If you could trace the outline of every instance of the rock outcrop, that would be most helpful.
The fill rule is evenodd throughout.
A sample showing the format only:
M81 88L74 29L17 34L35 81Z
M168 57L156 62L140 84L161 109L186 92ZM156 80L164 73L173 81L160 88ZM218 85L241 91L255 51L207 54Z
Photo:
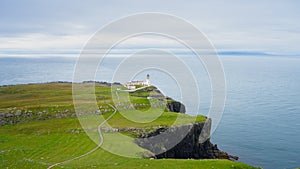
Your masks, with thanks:
M51 112L48 110L24 110L13 108L9 109L11 110L7 110L7 112L0 112L0 126L3 126L9 124L16 124L21 122L25 122L35 120L44 120L56 118L76 117L76 115L73 109L69 109L59 110L52 112Z
M135 143L144 148L147 149L153 153L155 158L173 158L186 159L190 158L195 159L223 159L238 160L238 157L230 155L218 149L217 145L211 143L209 138L210 134L210 129L211 121L209 118L206 123L196 123L178 126L170 127L169 128L165 127L159 128L154 131L147 134L135 140Z
M172 112L185 113L186 111L185 107L181 102L175 101L170 101L172 102L168 102L166 105L167 109Z

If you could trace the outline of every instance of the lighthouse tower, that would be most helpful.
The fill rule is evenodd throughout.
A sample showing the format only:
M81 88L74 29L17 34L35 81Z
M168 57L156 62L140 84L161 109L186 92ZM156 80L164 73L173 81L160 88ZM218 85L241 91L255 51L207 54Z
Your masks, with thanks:
M146 81L146 85L149 86L150 86L150 76L151 75L147 74Z

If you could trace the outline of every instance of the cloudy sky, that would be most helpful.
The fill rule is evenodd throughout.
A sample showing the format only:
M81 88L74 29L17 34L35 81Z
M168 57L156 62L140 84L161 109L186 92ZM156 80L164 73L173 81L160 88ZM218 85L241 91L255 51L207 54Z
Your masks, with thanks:
M137 13L146 12L162 12L180 17L193 24L207 36L215 46L217 51L221 53L231 52L240 54L259 53L281 55L296 55L300 54L300 14L299 10L300 6L300 1L296 0L255 0L249 1L239 0L220 0L202 1L198 0L190 1L168 0L141 1L139 0L117 1L113 0L107 1L87 1L71 0L67 1L57 0L26 0L22 1L16 0L0 0L0 56L25 56L42 55L46 56L61 55L69 55L73 56L79 53L86 42L95 32L105 25L112 21L125 16ZM146 46L151 44L151 38L146 38L143 42ZM133 42L131 48L135 45Z

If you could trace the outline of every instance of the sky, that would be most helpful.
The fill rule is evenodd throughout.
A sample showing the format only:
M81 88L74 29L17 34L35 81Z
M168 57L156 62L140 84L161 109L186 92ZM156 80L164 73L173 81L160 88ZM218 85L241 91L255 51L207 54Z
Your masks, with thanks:
M41 56L74 56L79 53L86 43L100 28L113 21L126 16L138 13L149 12L154 12L170 14L184 19L192 24L202 31L213 44L219 54L236 54L241 55L245 54L288 55L300 55L300 14L299 10L300 6L300 1L296 0L254 0L250 1L240 0L212 0L208 1L194 0L189 1L169 0L159 0L145 1L137 0L119 1L113 0L107 1L101 0L97 1L89 0L85 1L73 0L26 0L22 1L14 0L0 0L0 57L15 56L27 57L36 55ZM146 38L138 44L140 48L143 44L148 47L161 41L156 41L150 38ZM128 48L134 48L137 43L129 43Z

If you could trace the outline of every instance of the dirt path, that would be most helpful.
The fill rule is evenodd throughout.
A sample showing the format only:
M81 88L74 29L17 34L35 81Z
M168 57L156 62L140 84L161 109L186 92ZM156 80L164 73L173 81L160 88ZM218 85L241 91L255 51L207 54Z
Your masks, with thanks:
M115 107L113 105L109 104L108 105L114 109L114 112L104 121L99 125L98 126L98 131L100 138L100 143L95 148L84 154L68 160L56 163L48 167L47 169L50 169L56 166L67 163L72 161L86 156L94 152L102 146L103 142L104 141L103 136L101 132L101 126L107 122L117 111Z

